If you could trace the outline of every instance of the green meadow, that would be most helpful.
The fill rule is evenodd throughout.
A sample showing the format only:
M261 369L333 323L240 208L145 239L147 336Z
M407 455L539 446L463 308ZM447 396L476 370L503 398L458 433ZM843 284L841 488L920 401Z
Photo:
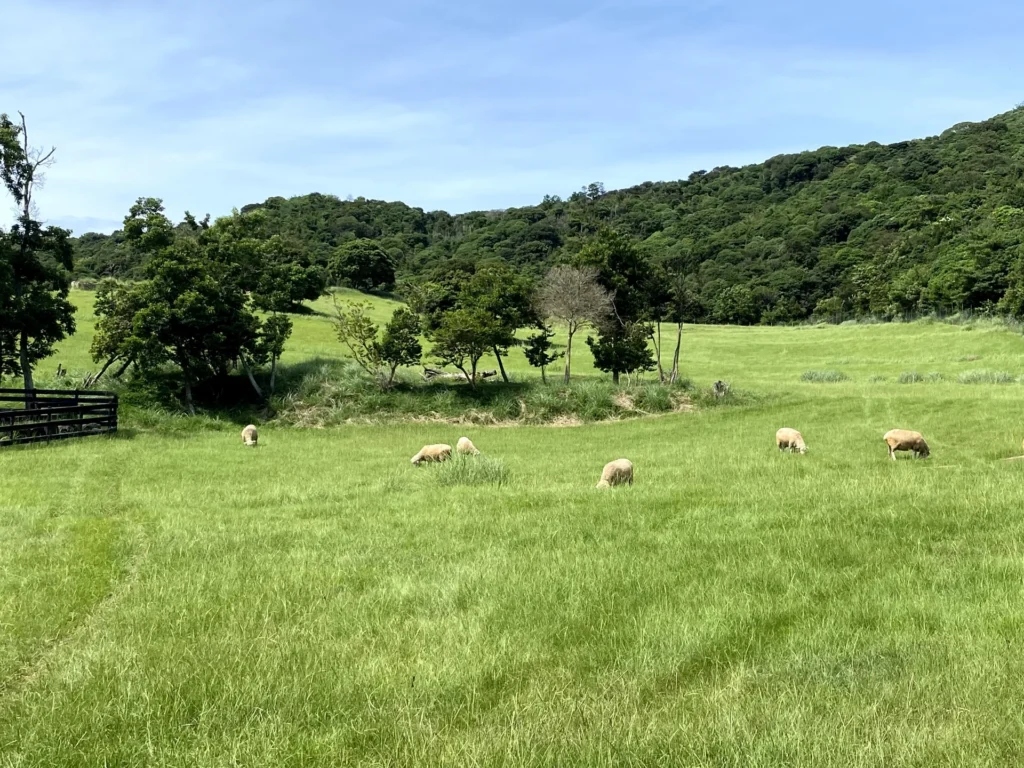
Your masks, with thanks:
M119 436L0 450L0 765L5 766L663 766L1005 766L1024 761L1024 461L1018 461L1024 430L1024 339L997 324L909 324L761 328L687 326L681 368L699 389L723 378L745 396L722 408L577 426L344 425L321 430L262 424L258 449L245 449L230 418L197 432L169 431L129 420ZM284 365L342 355L327 316L297 316ZM40 368L89 372L90 295L76 292L80 332ZM448 465L412 467L408 460L424 443L454 442L466 433L484 455ZM889 461L881 434L895 426L920 430L931 445L931 459ZM607 492L594 489L604 463L622 456L634 461L636 484ZM773 434L781 426L800 428L811 450L804 456L778 453ZM586 345L579 343L573 371L596 378ZM516 378L538 378L516 352L507 364Z

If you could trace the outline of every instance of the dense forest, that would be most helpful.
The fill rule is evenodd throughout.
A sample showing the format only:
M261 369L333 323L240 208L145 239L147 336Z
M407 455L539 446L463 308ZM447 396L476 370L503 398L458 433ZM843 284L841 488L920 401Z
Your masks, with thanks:
M686 180L650 183L611 192L595 182L566 199L548 195L536 206L453 215L362 198L345 200L321 193L246 205L231 217L252 236L272 245L272 258L319 275L323 281L404 294L453 272L471 273L484 264L506 263L520 273L540 278L555 264L569 263L603 232L629 238L653 267L686 281L690 320L746 324L867 316L890 318L915 314L1000 310L1020 314L1024 225L1024 107L985 121L954 126L937 137L885 145L875 143L776 156L759 165L695 172ZM86 234L74 240L76 276L132 279L144 275L144 250L126 247L124 231L110 235Z

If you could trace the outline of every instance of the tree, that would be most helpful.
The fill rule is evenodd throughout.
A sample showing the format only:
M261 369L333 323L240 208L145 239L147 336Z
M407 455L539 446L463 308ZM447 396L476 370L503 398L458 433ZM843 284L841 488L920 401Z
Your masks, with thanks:
M698 318L702 310L699 298L693 284L688 277L680 273L670 273L667 280L667 288L666 319L676 324L676 339L671 368L668 378L670 383L677 383L680 374L679 365L684 322L693 322ZM660 345L658 352L660 361Z
M595 367L602 371L612 373L614 383L618 385L621 373L653 370L656 365L648 342L651 334L650 328L641 323L628 323L624 325L609 321L599 331L599 338L587 337L587 343L594 357Z
M443 315L439 326L428 335L433 344L433 353L441 365L452 365L459 369L466 378L471 388L476 388L476 375L479 359L493 348L496 338L502 338L504 332L498 321L486 312L479 309L455 309Z
M42 171L52 163L55 148L45 151L31 148L25 116L20 113L20 124L15 124L5 115L0 115L0 177L18 207L17 221L7 234L0 233L0 257L4 262L0 270L0 370L21 375L27 393L34 390L33 370L36 363L51 354L55 344L75 331L74 308L68 300L73 254L69 231L56 227L44 228L36 218L33 196L42 179Z
M103 365L94 380L98 382L114 363L121 362L121 366L114 378L119 378L133 361L143 355L147 341L135 335L135 319L137 314L145 309L150 298L147 285L123 285L109 279L101 282L97 289L94 302L95 328L90 350L93 361Z
M349 302L347 306L336 303L336 329L339 340L347 346L354 361L384 389L392 387L399 367L417 365L422 357L422 347L419 340L420 329L419 318L415 313L404 307L396 310L385 327L382 338L378 339L380 328L369 316L371 305L367 302Z
M509 380L501 358L507 354L509 348L519 343L515 334L518 329L538 322L534 306L534 286L532 280L504 264L489 264L479 268L465 283L460 293L458 307L479 309L492 317L502 332L496 334L491 346L503 379L507 384Z
M342 304L335 301L335 327L338 339L347 347L352 358L362 369L375 378L379 378L381 359L377 341L379 329L370 317L371 305L367 302L354 301Z
M380 245L370 239L357 239L339 246L335 251L329 263L329 275L336 284L349 286L359 291L389 290L394 287L395 277L395 268L390 256Z
M290 320L276 315L262 322L254 315L252 303L241 283L242 265L230 261L208 241L203 243L202 233L206 226L187 216L185 228L174 234L158 199L140 199L125 219L125 242L137 252L145 255L145 280L131 285L106 284L96 304L98 333L93 346L94 360L122 360L125 366L133 362L142 376L151 376L169 362L179 368L187 411L194 414L193 386L207 378L226 375L240 360L258 396L264 396L253 375L252 366L269 360L272 366L271 381L291 326Z
M597 281L598 272L595 267L556 266L549 271L538 292L537 303L539 313L545 318L554 318L566 324L568 335L565 357L564 383L570 381L572 345L573 337L580 328L605 322L612 312L612 297Z
M581 249L572 260L576 267L590 267L597 270L596 279L612 296L614 313L620 323L640 320L649 314L653 303L652 292L655 286L655 274L647 258L632 239L605 227Z
M382 338L378 346L379 354L383 363L388 366L387 387L393 384L398 368L402 366L414 366L420 363L422 355L422 346L419 338L421 331L419 317L412 311L404 307L396 310L385 327Z
M534 367L540 368L542 375L542 380L546 385L546 367L561 358L564 353L552 351L552 345L551 340L555 334L548 326L541 326L539 332L527 338L524 347L524 353L529 364Z

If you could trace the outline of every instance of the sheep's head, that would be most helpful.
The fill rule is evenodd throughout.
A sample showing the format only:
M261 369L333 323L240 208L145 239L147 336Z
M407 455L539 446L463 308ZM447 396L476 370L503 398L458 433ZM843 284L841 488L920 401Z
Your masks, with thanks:
M798 452L801 454L805 454L808 452L808 448L806 444L802 442L800 442L797 447Z

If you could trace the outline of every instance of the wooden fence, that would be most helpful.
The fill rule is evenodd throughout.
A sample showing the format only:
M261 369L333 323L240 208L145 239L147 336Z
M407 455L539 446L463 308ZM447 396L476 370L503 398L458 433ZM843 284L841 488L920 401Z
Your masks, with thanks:
M30 394L23 389L0 389L0 446L44 442L75 437L116 432L118 424L118 396L112 392L95 391L33 390Z

